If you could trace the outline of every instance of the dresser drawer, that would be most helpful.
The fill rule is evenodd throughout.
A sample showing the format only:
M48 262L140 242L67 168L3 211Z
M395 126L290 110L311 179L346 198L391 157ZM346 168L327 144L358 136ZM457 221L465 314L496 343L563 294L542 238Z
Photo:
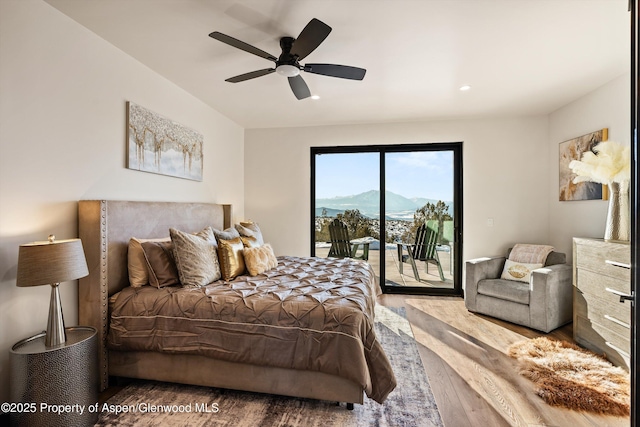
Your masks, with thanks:
M613 363L620 366L629 367L630 335L622 336L613 332L602 325L591 321L581 316L575 316L574 331L577 334L575 338L578 343L599 354L605 354L608 359Z
M574 311L576 316L581 316L588 320L598 324L619 335L629 337L630 335L630 320L631 312L629 303L620 303L618 297L611 295L611 298L604 298L604 297L576 291L574 305Z
M575 246L575 268L588 270L621 280L630 283L630 269L610 264L610 262L628 265L630 264L630 245L622 243L612 243L595 240L582 240L576 239Z
M598 273L585 269L577 269L575 272L575 284L578 289L585 293L592 294L605 299L615 301L619 301L619 297L610 292L606 291L606 289L611 289L621 293L630 294L630 280L625 281L620 279Z

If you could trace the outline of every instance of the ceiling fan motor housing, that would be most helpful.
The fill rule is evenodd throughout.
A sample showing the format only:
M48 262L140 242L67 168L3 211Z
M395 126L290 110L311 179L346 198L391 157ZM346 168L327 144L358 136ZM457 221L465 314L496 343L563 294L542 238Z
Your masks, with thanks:
M295 40L293 37L282 37L280 40L280 45L282 52L277 61L276 62L276 72L281 75L288 77L294 77L300 74L300 70L302 69L297 60L297 56L291 54L291 49Z

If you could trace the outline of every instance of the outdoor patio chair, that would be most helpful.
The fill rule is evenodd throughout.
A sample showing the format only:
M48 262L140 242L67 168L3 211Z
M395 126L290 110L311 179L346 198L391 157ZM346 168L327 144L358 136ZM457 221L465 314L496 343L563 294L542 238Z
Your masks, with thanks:
M403 243L397 243L399 266L400 274L403 274L403 265L406 261L411 264L415 279L420 282L424 280L420 278L417 266L416 261L424 261L427 274L428 272L428 264L432 263L436 265L438 269L441 282L446 280L445 279L437 251L438 227L438 221L434 220L428 220L417 229L415 242L413 244ZM406 249L407 254L403 254Z
M331 244L331 246L327 257L342 258L350 258L368 260L369 243L353 243L350 241L347 225L338 219L334 219L329 225L329 229ZM360 244L364 245L362 253L358 257L356 254L359 248Z

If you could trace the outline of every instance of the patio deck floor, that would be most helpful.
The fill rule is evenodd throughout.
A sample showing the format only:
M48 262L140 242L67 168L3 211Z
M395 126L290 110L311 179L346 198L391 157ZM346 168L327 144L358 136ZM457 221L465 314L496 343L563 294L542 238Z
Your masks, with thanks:
M395 247L385 249L385 260L386 286L434 287L443 288L454 288L451 260L451 252L441 251L437 251L445 279L444 282L440 280L438 269L435 264L429 263L427 271L425 262L418 261L417 264L421 281L417 281L414 276L411 266L408 262L403 265L403 274L400 274L397 250ZM380 271L380 250L370 250L368 260L377 275ZM316 256L321 257L327 257L329 249L328 245L325 247L316 247Z

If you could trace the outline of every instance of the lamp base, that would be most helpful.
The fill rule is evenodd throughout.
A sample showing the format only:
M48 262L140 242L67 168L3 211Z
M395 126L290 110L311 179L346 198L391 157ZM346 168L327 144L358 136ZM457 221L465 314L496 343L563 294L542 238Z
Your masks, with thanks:
M59 283L56 283L51 285L52 289L51 294L47 326L45 340L45 347L54 347L66 343L66 336L63 316L59 290Z

